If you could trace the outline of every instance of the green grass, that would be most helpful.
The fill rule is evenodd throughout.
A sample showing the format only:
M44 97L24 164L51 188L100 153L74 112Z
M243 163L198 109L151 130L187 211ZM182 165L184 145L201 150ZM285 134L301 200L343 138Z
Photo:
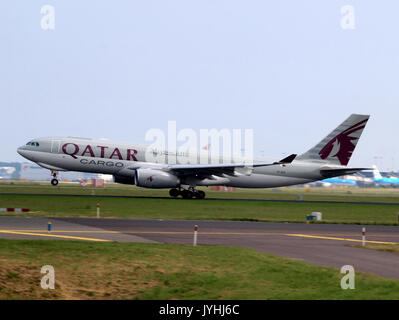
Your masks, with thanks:
M377 206L345 204L329 204L266 202L229 201L222 200L208 201L184 200L154 199L95 198L88 197L80 198L69 197L23 196L1 196L0 207L26 207L32 210L27 216L46 217L96 217L96 205L99 201L101 208L101 217L138 218L167 219L244 220L271 221L304 222L307 214L315 211L323 212L323 222L335 223L396 224L398 207L390 206ZM13 215L22 216L21 212Z
M272 199L277 200L281 199L296 200L299 195L303 196L303 200L355 201L384 202L399 203L399 189L375 188L314 188L292 187L281 187L283 188L265 189L242 189L238 188L233 192L228 192L214 191L209 188L200 188L207 192L207 198L259 199ZM92 195L93 189L91 186L82 187L77 183L61 183L56 187L51 186L49 182L0 181L0 193L40 193L63 194L75 194ZM96 195L112 195L168 197L168 189L145 189L130 185L112 184L107 184L105 188L98 188L94 190Z
M208 192L208 197L216 199L211 201L171 199L115 198L98 198L91 195L92 189L79 187L73 184L54 188L50 186L41 184L27 184L17 183L13 185L0 184L0 193L47 193L61 196L0 195L0 207L26 207L32 210L26 216L49 217L94 217L96 213L96 205L99 201L101 208L101 217L172 219L243 220L285 222L304 222L308 214L315 211L323 212L323 223L344 223L397 225L399 206L395 205L373 205L338 203L271 202L229 201L220 198L291 200L297 199L298 195L302 195L304 200L324 200L357 202L361 201L390 203L399 202L397 190L375 189L340 189L327 191L322 188L307 189L303 188L289 188L253 190L238 189L233 192L222 192L212 191ZM110 185L103 189L95 189L95 195L118 195L123 196L130 195L147 197L156 196L168 196L168 190L155 190L141 189L130 186ZM64 197L65 194L82 194L86 197ZM26 214L16 213L18 216Z
M317 266L302 262L261 253L250 249L216 246L188 246L128 243L94 243L67 241L13 240L0 240L0 299L399 299L399 281L386 279L367 274L356 273L355 290L341 290L340 283L342 275L335 269ZM40 270L43 265L52 265L55 270L55 290L41 290L40 285Z
M369 245L369 244L363 247L363 248L375 250L381 251L390 252L394 253L399 254L399 244L393 244L375 245ZM363 246L355 246L360 248Z

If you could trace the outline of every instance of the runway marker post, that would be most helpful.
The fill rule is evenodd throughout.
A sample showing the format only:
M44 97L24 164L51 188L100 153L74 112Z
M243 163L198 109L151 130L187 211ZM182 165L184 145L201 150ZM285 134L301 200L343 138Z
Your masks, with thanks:
M364 226L362 229L362 246L365 246L366 236L366 229Z
M52 228L52 224L49 220L48 224L48 228L46 229L48 229L48 233L50 233Z
M100 218L100 203L97 203L97 204L96 208L97 206L96 213L97 218Z
M193 242L193 246L197 246L197 239L198 229L198 225L195 225L194 228L194 235Z
M0 212L14 212L21 213L21 212L25 213L30 211L30 209L28 208L0 208Z

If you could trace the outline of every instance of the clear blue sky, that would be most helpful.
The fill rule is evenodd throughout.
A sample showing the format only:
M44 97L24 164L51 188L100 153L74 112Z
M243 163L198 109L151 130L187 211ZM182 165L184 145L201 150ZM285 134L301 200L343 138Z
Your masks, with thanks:
M80 136L143 143L146 130L153 128L167 129L167 120L176 120L178 129L223 128L253 128L255 135L255 152L278 158L283 154L304 152L316 143L351 113L369 113L371 118L351 161L351 166L369 166L375 163L383 169L399 169L398 135L399 107L399 81L398 1L346 0L322 1L318 0L288 1L199 0L115 1L6 0L0 2L0 75L1 138L0 161L23 161L15 149L32 138L46 136ZM47 4L55 6L55 31L41 30L41 7ZM355 30L343 30L340 25L342 6L350 4L355 8Z

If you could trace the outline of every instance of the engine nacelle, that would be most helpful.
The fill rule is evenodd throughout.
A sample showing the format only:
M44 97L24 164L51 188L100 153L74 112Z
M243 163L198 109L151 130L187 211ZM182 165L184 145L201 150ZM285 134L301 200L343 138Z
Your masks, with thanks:
M133 175L130 177L119 175L114 175L114 182L124 184L129 184L134 185L135 183L135 176Z
M142 168L142 169L136 169L135 183L137 186L149 188L172 188L180 186L180 179L176 176L170 173L160 170L154 169L150 169Z

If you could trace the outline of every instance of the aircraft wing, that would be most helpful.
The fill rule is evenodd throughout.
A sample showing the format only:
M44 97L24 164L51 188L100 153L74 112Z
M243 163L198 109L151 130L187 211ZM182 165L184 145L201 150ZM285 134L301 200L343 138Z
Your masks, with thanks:
M246 175L250 174L255 167L269 166L283 164L291 163L295 158L297 154L293 154L277 162L257 162L249 164L247 163L216 164L193 164L179 165L181 164L167 166L167 170L168 169L174 172L178 175L196 175L199 177L205 177L213 175L229 175L236 176L245 174Z

